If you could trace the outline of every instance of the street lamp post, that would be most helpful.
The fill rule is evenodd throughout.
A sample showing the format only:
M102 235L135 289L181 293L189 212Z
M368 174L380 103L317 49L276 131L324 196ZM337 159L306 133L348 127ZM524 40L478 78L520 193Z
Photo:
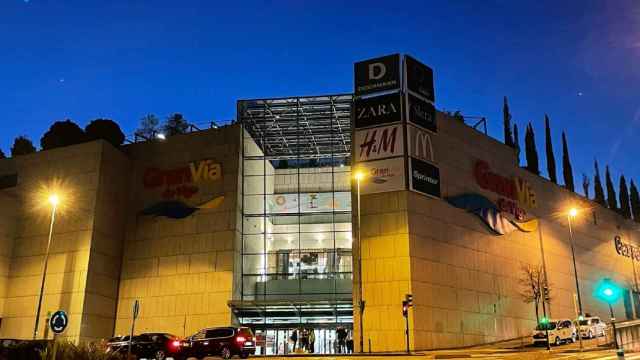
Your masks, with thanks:
M576 262L575 255L574 240L572 228L572 218L576 217L578 213L578 210L574 208L571 208L567 216L568 220L569 231L570 237L570 243L573 265L574 274L576 286L577 299L578 305L577 333L579 341L580 347L581 352L583 347L582 339L580 329L580 321L583 317L583 312L581 298Z
M622 290L619 286L610 279L606 278L601 280L597 287L595 292L595 296L601 300L607 302L610 312L611 322L613 330L613 335L615 343L617 356L618 359L624 359L624 351L622 347L617 338L616 320L614 314L612 304L618 301L621 296Z
M38 331L39 319L44 291L45 282L48 264L48 260L51 242L52 240L53 228L55 221L56 210L60 200L57 194L53 194L49 196L48 201L51 206L51 215L48 239L45 256L44 262L44 266L42 275L41 284L37 309L36 314L34 330L33 337L34 340L37 339Z
M357 211L357 231L358 253L358 273L359 295L359 300L358 304L359 310L359 325L360 329L359 340L360 352L364 353L363 318L365 303L363 297L362 272L362 255L361 232L361 219L360 196L360 189L361 181L365 176L362 171L357 171L354 177L356 181Z

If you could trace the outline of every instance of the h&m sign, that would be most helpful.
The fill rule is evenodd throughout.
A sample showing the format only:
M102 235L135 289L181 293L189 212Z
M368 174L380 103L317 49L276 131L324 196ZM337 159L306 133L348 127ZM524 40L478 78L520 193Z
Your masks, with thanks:
M402 123L388 126L365 129L356 131L355 138L356 161L363 161L379 159L391 157L402 156L404 151L403 146L404 140Z

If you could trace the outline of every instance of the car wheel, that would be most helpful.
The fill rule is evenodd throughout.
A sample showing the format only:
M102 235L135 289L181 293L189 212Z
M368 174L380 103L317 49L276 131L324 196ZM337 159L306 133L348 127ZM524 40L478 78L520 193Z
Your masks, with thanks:
M154 355L154 359L157 360L164 360L166 359L166 355L164 351L165 350L157 350Z
M230 359L232 356L231 351L227 346L223 347L220 353L221 358L226 359Z
M240 357L243 359L245 359L249 357L249 353L244 352L240 354Z
M555 346L559 346L561 343L561 339L558 337L556 337L554 343Z

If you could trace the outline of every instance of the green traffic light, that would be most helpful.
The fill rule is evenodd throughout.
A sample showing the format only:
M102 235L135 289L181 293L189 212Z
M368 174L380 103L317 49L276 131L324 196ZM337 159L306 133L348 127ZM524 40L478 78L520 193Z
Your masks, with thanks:
M598 283L596 287L595 293L595 297L607 303L611 304L619 300L622 294L622 290L620 286L607 277Z
M545 324L549 323L549 319L545 317L544 317L539 321L543 324Z

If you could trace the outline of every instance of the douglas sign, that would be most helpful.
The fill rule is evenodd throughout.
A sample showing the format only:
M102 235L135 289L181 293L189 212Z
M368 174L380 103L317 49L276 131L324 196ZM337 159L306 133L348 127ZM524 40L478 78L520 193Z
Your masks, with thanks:
M400 87L400 72L399 70L400 58L399 54L391 55L355 63L354 67L355 79L355 94L358 96L378 92L396 89Z

